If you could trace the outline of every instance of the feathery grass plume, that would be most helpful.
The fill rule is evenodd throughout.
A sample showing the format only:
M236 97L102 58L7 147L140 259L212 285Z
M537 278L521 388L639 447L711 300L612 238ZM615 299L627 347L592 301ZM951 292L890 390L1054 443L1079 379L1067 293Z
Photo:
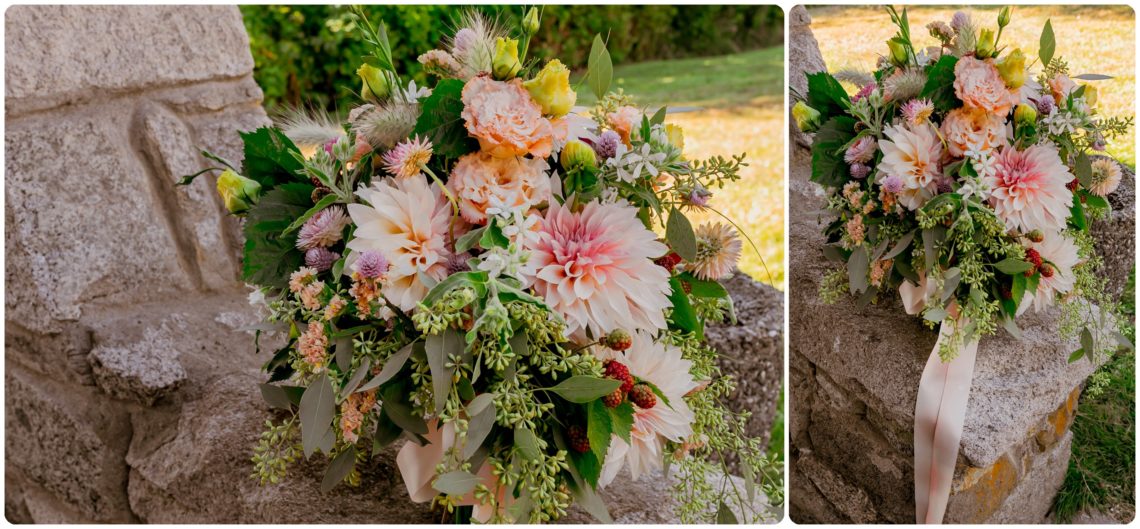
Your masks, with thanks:
M338 120L332 115L324 110L313 108L308 109L296 107L284 109L273 120L285 135L304 152L321 147L327 143L345 136L345 132Z
M925 73L919 69L907 68L894 75L887 77L883 82L884 95L891 101L904 101L916 97L921 94L927 79Z
M459 65L457 75L460 79L467 80L483 72L491 72L496 39L502 37L507 38L508 34L497 19L491 20L478 11L468 10L459 15L456 21L457 29L454 36L448 42L451 55Z
M391 100L363 113L354 120L352 126L354 132L365 139L373 148L379 151L389 149L409 136L415 127L420 111L419 105L415 103L407 103Z
M872 74L851 68L843 68L833 73L833 77L840 81L845 81L860 87L875 83L875 79Z

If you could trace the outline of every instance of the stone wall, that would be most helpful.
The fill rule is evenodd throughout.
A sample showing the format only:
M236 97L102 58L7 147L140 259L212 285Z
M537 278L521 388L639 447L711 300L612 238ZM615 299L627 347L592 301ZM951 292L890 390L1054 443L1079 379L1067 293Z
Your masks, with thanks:
M237 130L251 130L267 123L239 10L234 7L100 7L15 6L6 10L6 205L5 516L12 522L326 523L431 522L439 515L408 501L389 452L365 470L362 488L318 492L325 461L306 462L279 486L261 487L251 477L250 455L269 412L257 391L263 357L255 355L251 336L240 328L257 322L238 279L241 240L237 221L227 216L213 189L214 177L202 177L188 188L175 188L177 178L212 164L197 153L204 147L236 163L243 157ZM726 351L726 366L747 376L735 406L758 410L752 431L767 434L774 414L782 354L782 294L739 276L731 282L742 317L739 326L709 329L710 340ZM662 503L666 479L616 482L606 496L617 521L671 521Z
M905 315L897 295L887 294L878 304L859 309L850 298L829 306L820 301L817 294L822 278L833 266L823 257L820 212L824 206L823 188L809 181L811 157L807 147L793 144L790 168L790 378L790 515L798 523L913 523L913 420L919 377L937 336L913 317ZM1070 428L1083 381L1098 367L1086 359L1069 365L1066 357L1080 345L1060 342L1055 335L1057 311L1029 314L1018 321L1024 336L1019 342L1003 332L981 341L946 521L954 523L1043 523L1067 469L1072 439ZM1120 288L1132 265L1132 177L1113 200L1122 205L1111 221L1097 231L1119 232L1114 240L1129 240L1127 247L1110 250L1124 262L1109 261L1113 288ZM800 6L791 11L790 49L814 46L808 14ZM822 61L817 52L791 57L790 84L795 87L805 73L819 71Z

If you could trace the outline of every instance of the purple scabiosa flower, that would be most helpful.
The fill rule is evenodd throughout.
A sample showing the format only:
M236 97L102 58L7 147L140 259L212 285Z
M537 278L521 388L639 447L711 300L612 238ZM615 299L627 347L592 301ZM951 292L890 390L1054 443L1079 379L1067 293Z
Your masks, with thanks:
M1055 103L1052 97L1046 95L1037 100L1036 101L1036 106L1039 114L1046 116L1052 113L1055 107Z
M449 275L461 272L469 271L470 267L468 261L471 257L470 253L466 252L461 253L455 253L448 259L446 264L448 273Z
M953 187L952 187L954 180L949 177L944 176L937 180L937 189L938 193L949 193L953 191Z
M363 277L370 279L377 279L383 277L387 272L389 268L389 262L380 252L372 251L365 251L359 257L353 265L353 269Z
M934 110L932 102L928 99L912 99L904 104L901 110L904 117L908 124L913 127L927 122L933 114Z
M877 142L873 136L863 136L848 148L844 155L845 161L850 164L864 164L873 159L878 147Z
M326 248L318 246L308 249L305 253L305 265L321 272L331 269L333 265L341 256L337 253L333 252Z
M607 160L616 156L618 147L622 142L621 137L617 132L610 130L603 131L598 139L593 145L595 152L600 160Z
M707 189L699 185L690 192L686 198L688 205L700 208L707 207L709 200L712 196L712 193Z
M957 11L953 16L950 23L951 28L956 32L960 31L964 28L971 26L971 20L970 15L962 11Z
M307 250L318 246L327 247L332 245L341 240L343 230L350 222L342 207L333 206L320 211L308 219L301 228L297 240L297 248Z
M881 184L883 189L888 192L894 194L898 194L903 190L904 184L903 179L896 175L890 175L882 180Z
M859 163L855 163L850 166L850 174L853 178L861 180L865 178L869 175L871 168L865 164Z
M868 83L861 88L851 99L852 103L857 102L870 95L874 91L877 86L875 83Z

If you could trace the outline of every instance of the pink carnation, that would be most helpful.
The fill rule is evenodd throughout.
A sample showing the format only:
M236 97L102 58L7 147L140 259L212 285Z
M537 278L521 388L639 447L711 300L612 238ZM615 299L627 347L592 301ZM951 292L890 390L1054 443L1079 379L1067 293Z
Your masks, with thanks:
M545 160L536 158L496 158L484 152L478 152L462 156L457 162L447 183L447 187L453 192L459 201L460 213L466 221L476 224L484 224L487 220L486 209L493 205L515 207L527 210L550 200L552 196L550 179L547 173L549 166Z
M668 272L652 261L666 253L667 247L637 218L637 209L625 204L591 202L578 213L557 204L552 204L540 229L526 242L532 257L523 274L526 283L567 321L567 335L577 341L586 342L588 330L594 338L618 328L634 331L640 329L654 331L665 327L664 310L670 307Z
M551 154L553 146L553 132L551 124L542 114L542 110L533 100L519 78L506 82L496 81L482 74L472 79L464 86L461 97L464 107L461 115L465 121L468 132L478 140L482 149L493 156L503 158L521 156L529 154L539 158L545 158Z
M1003 117L1007 115L1012 107L1019 101L1019 95L1009 89L991 59L979 60L971 56L967 56L959 59L955 66L955 77L954 86L956 95L968 107L979 108Z
M1063 230L1069 216L1073 198L1072 193L1065 185L1075 178L1062 162L1055 147L1043 144L1036 144L1021 152L1011 147L1004 149L995 159L996 174L985 178L986 185L992 189L990 201L996 214L1005 221L1007 227L1026 233L1035 230L1050 232Z

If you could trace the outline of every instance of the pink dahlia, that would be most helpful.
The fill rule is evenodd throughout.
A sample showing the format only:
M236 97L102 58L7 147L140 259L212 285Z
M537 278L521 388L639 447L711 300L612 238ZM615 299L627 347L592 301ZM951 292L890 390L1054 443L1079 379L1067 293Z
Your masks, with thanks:
M1032 304L1035 310L1039 312L1051 306L1058 295L1066 294L1073 289L1075 281L1073 270L1080 262L1078 249L1074 242L1067 237L1061 232L1047 232L1041 242L1029 242L1028 247L1037 251L1044 263L1042 267L1050 267L1049 272L1042 271L1037 290L1032 299ZM1024 312L1030 304L1023 301L1019 306L1019 313Z
M637 210L625 204L591 202L579 213L555 203L551 205L540 228L527 239L527 246L532 255L523 275L528 287L532 287L554 310L566 319L568 336L578 341L586 341L588 331L592 337L600 337L617 328L655 330L667 327L663 311L670 307L668 273L652 260L665 254L668 249L637 219Z
M649 409L635 408L634 420L629 443L614 434L602 470L598 486L605 486L614 480L623 467L627 466L634 480L663 467L665 441L684 442L693 434L691 426L695 416L684 400L685 395L699 386L690 372L693 363L683 358L680 348L654 341L653 335L639 331L633 338L631 348L621 352L598 347L598 355L602 360L613 359L624 364L632 375L655 385L668 400L668 405L661 402Z
M320 211L308 219L301 228L297 240L297 247L302 250L307 250L317 247L329 247L342 239L344 227L350 222L344 213L344 209L338 206L333 206Z
M447 263L452 252L447 248L450 206L438 186L428 184L426 177L421 175L403 179L385 179L374 181L371 187L358 190L357 195L368 204L349 204L348 212L356 226L353 239L347 245L355 259L367 252L377 252L389 261L388 278L383 285L382 291L390 301L404 311L413 310L428 291L428 287L423 281L421 275L437 280L443 279L447 273ZM350 269L357 270L355 260L350 265Z
M1003 219L1008 227L1026 233L1036 230L1048 232L1064 230L1072 204L1072 194L1065 185L1075 178L1062 162L1055 147L1043 144L1036 144L1021 152L1012 147L1004 149L996 158L994 164L996 171L993 176L985 177L985 183L992 191L990 202L998 216Z
M433 153L433 147L430 141L425 138L421 139L418 135L413 138L400 142L383 156L384 167L389 173L398 178L407 178L421 173L421 167L429 162Z

